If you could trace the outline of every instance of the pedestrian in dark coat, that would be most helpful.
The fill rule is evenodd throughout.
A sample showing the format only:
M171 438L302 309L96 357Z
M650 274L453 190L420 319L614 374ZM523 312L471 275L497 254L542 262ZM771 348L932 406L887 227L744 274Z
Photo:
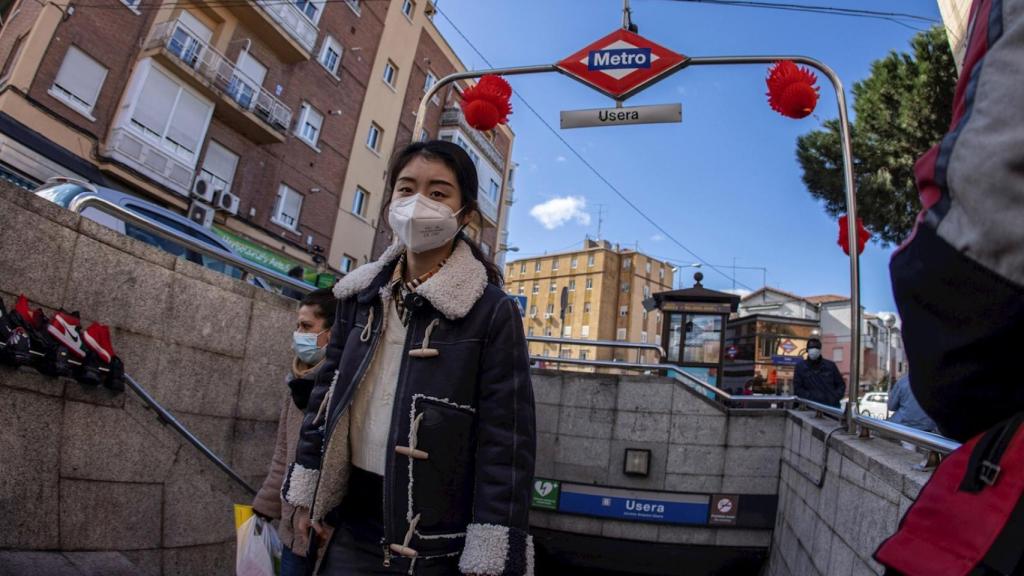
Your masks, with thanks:
M846 384L836 364L822 357L821 352L822 345L819 339L811 338L808 342L807 349L808 357L799 362L795 368L794 387L794 394L802 399L809 400L830 406L839 407L840 403L846 392Z
M501 290L501 272L461 230L476 210L477 175L472 160L461 147L444 141L412 143L395 158L389 172L390 199L389 222L398 239L377 261L356 269L334 286L339 311L317 387L328 389L323 407L302 431L295 462L282 489L290 502L308 508L320 543L318 572L329 575L383 573L509 575L533 574L533 542L527 531L535 445L534 407L526 341L517 304Z

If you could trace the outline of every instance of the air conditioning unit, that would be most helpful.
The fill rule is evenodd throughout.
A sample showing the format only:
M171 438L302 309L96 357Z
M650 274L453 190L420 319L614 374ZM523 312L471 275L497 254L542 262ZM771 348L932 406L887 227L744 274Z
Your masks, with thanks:
M218 190L215 200L214 205L217 209L236 215L238 211L240 200L238 196L223 190Z
M199 174L195 179L192 188L192 196L196 199L208 204L213 204L215 195L214 185L211 179L206 174Z
M553 314L554 313L545 313L544 317L545 319L549 319L552 318Z
M195 200L189 205L188 218L194 222L206 228L210 228L213 224L215 211L213 207Z

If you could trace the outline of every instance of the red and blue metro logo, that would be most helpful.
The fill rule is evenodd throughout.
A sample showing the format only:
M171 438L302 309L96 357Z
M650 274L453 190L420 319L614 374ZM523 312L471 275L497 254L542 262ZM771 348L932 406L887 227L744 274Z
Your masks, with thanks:
M652 84L658 79L685 64L688 58L624 29L619 29L556 64L560 70L617 100L623 100Z

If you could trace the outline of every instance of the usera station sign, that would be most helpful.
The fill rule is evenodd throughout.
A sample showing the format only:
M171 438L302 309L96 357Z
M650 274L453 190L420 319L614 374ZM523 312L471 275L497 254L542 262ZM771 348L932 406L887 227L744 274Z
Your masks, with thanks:
M617 100L623 100L635 94L686 63L688 58L625 29L619 29L584 48L556 64L559 70Z

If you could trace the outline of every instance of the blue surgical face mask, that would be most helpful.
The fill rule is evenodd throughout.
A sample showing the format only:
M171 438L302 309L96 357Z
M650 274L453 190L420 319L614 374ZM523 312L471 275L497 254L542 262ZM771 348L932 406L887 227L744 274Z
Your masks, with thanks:
M293 339L292 348L298 357L300 361L309 366L317 364L324 356L326 351L325 347L320 347L317 342L319 335L324 333L325 331L318 333L305 333L297 331L293 333Z
M821 355L821 350L817 348L812 348L808 350L808 356L810 360L818 360Z

